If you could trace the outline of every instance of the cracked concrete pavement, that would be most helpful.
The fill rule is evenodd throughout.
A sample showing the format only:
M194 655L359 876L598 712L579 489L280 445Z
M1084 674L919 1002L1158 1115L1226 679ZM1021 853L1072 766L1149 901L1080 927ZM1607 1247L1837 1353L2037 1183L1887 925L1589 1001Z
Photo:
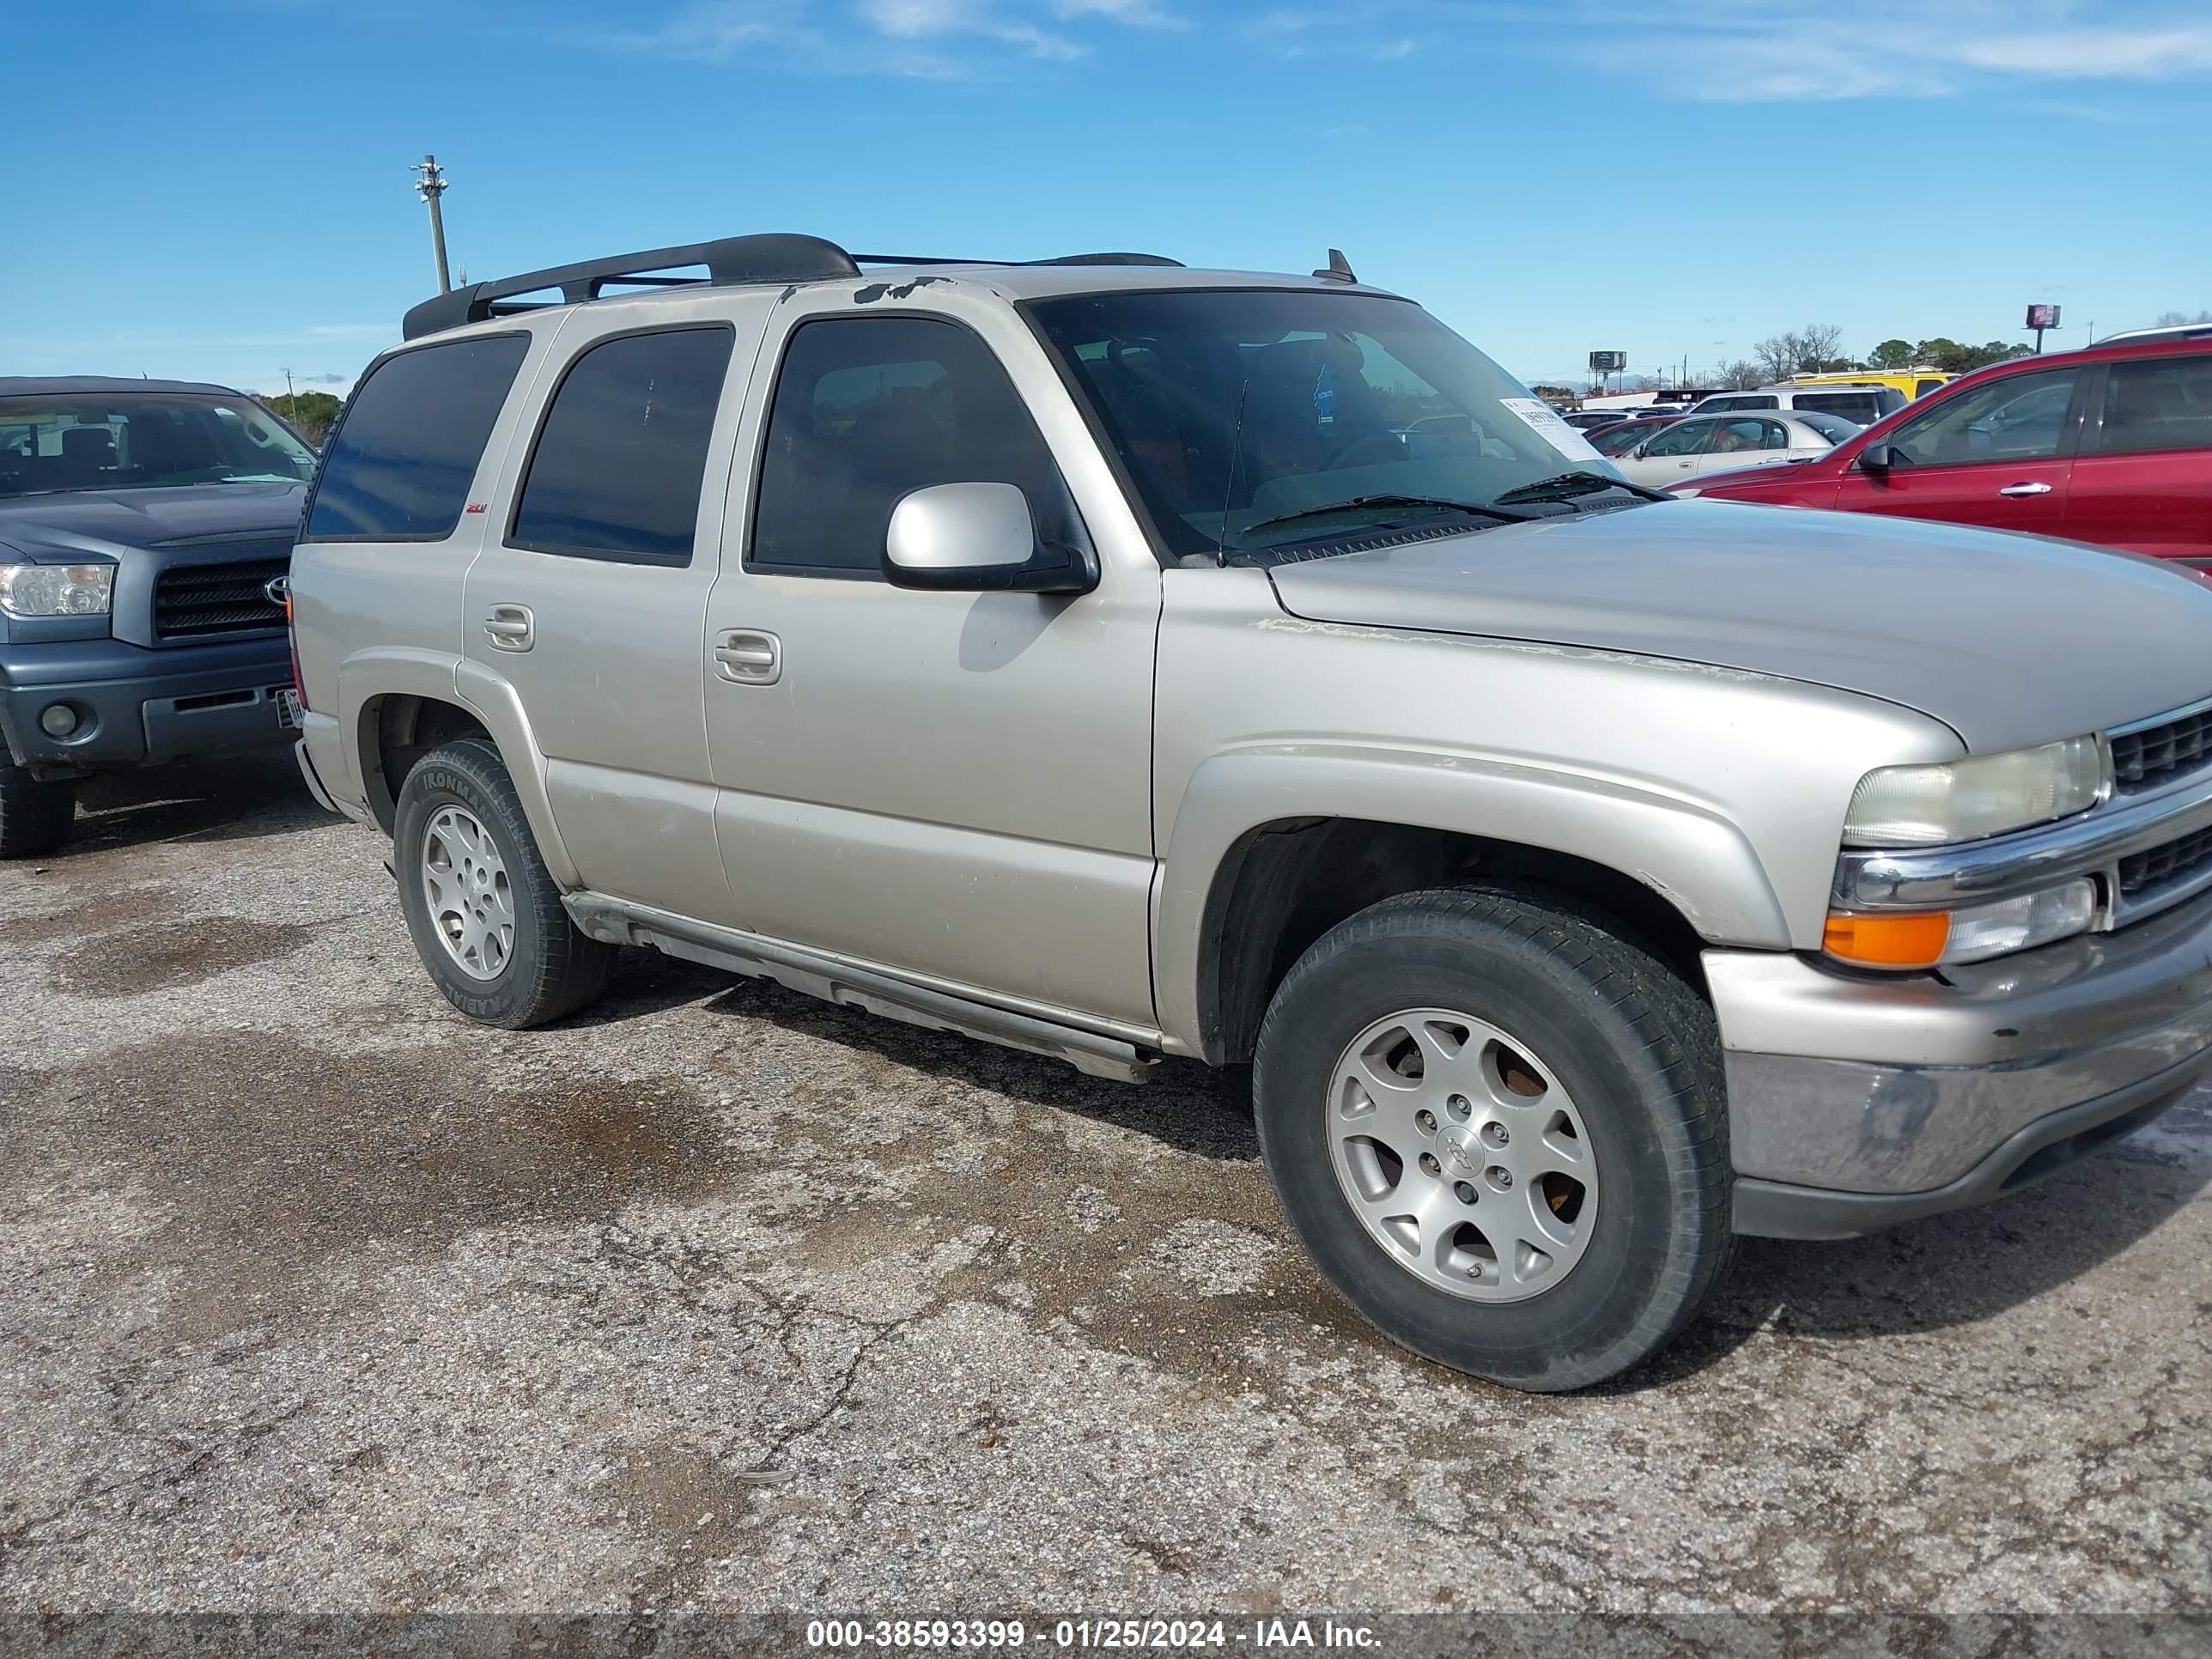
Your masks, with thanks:
M0 871L0 1608L978 1610L1401 1609L2204 1611L2212 1486L2212 1096L1996 1206L1839 1246L1748 1242L1709 1316L1652 1369L1583 1397L1525 1398L1432 1368L1390 1349L1333 1299L1285 1233L1258 1162L1242 1076L1177 1066L1141 1089L1085 1078L1063 1065L922 1032L645 953L625 953L611 999L558 1030L506 1035L466 1025L419 973L372 835L315 811L284 759L104 787L70 850Z

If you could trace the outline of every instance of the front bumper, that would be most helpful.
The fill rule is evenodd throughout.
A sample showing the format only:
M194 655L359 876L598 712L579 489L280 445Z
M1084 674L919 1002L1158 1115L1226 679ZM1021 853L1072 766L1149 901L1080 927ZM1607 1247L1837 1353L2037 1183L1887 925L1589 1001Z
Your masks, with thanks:
M18 763L58 775L82 774L253 748L284 738L275 693L291 685L288 641L279 634L151 650L113 639L27 641L0 646L0 735ZM78 717L77 729L64 738L52 737L40 725L42 713L56 702L67 703Z
M1996 1196L2156 1115L2212 1071L2212 896L2116 933L2085 936L2009 958L1907 977L1850 973L1798 955L1710 951L1705 960L1725 1048L1738 1231L1805 1237L1846 1236Z

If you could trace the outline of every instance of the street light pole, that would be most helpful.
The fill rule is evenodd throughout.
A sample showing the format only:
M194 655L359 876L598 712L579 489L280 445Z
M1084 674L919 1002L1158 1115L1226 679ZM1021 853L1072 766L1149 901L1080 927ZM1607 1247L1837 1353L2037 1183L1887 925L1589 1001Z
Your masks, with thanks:
M422 163L410 169L419 175L415 188L428 205L441 294L450 292L451 286L440 198L447 187L447 182L433 154L426 153Z

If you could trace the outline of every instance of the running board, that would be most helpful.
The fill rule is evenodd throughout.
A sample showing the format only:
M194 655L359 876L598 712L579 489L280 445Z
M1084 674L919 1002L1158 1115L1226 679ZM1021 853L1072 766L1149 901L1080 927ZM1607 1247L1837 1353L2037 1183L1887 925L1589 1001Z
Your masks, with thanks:
M761 936L703 922L590 891L565 894L563 902L580 931L606 944L642 945L745 976L764 978L800 994L931 1030L951 1031L1024 1051L1066 1060L1086 1074L1137 1083L1148 1078L1160 1056L1152 1043L1131 1040L1158 1034L1131 1031L1128 1038L1071 1026L1043 1016L988 1004L946 989L903 980L883 969Z

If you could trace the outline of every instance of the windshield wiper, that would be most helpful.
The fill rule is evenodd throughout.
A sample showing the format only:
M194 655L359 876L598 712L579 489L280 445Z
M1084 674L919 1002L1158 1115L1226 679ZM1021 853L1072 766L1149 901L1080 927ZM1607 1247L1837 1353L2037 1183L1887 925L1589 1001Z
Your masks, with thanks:
M1620 477L1582 469L1557 474L1504 492L1495 499L1495 504L1531 503L1569 500L1610 489L1620 489L1648 501L1665 501L1674 499L1665 493L1631 483Z
M1421 495L1380 492L1309 507L1261 520L1246 527L1239 533L1248 535L1259 531L1356 510L1380 507L1430 507L1488 517L1501 522L1521 522L1537 515L1513 512L1495 503L1486 504ZM1376 525L1388 527L1386 521L1376 520Z

